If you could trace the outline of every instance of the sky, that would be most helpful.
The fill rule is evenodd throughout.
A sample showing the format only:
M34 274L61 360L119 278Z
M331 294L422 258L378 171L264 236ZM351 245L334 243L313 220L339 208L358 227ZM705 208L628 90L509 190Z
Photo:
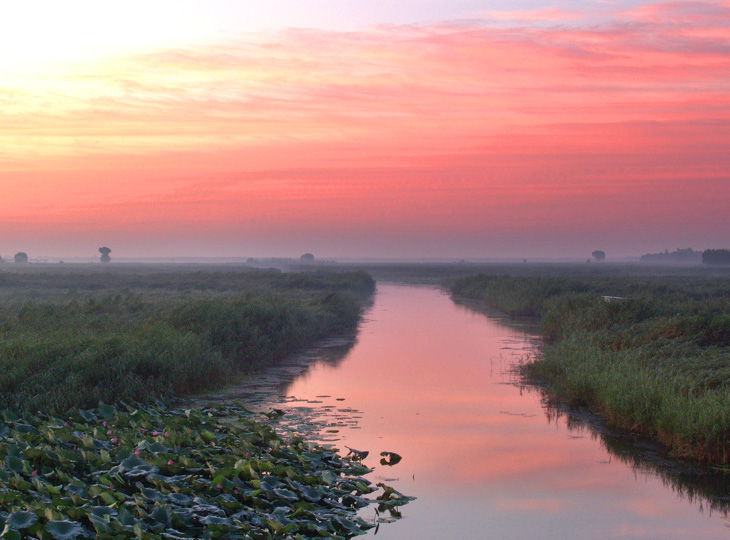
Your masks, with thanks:
M589 257L592 250L603 249L609 259L684 247L700 249L730 246L730 2L559 1L555 2L370 0L174 1L27 1L0 4L0 255L24 251L32 257L94 257L100 245L110 246L113 257L288 257L310 251L319 257L443 257L470 258Z

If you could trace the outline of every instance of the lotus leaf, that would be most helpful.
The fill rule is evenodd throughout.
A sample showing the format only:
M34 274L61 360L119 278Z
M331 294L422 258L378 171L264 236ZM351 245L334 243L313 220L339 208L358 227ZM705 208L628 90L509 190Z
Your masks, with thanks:
M92 412L87 410L79 410L78 412L82 419L88 422L93 422L97 420L97 416Z
M79 536L84 534L84 529L79 523L65 520L60 520L56 521L50 521L47 523L45 528L47 532L57 540L71 540Z
M103 418L107 418L108 419L114 417L117 412L117 410L114 406L102 403L100 403L97 410L99 415Z
M194 497L180 493L172 493L166 498L171 502L178 505L184 506L189 505L193 498Z
M8 455L6 461L8 469L16 473L23 473L23 461L17 457L12 455Z
M348 538L372 526L356 517L355 509L368 501L363 496L376 490L361 476L370 470L331 451L289 435L284 440L271 426L254 421L250 412L236 405L184 411L160 405L132 407L122 403L123 413L109 405L72 415L65 421L41 415L27 415L20 423L31 428L0 430L0 479L0 505L9 513L3 538L19 538L22 530L46 538L106 537L175 538L269 538L274 534L296 537L322 536ZM376 502L389 508L411 500L385 487ZM0 411L6 420L12 413Z
M18 530L27 528L36 523L38 519L35 513L27 511L17 511L9 514L9 515L6 521L6 526L10 528Z
M11 529L6 526L2 533L0 536L3 540L21 540L21 534L17 530Z
M381 452L380 456L383 456L380 461L380 464L384 466L393 466L397 464L402 460L402 456L393 452L389 452Z

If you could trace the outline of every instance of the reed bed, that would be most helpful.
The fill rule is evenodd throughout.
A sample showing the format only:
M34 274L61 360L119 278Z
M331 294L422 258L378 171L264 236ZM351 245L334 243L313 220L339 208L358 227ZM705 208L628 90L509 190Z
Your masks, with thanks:
M542 356L523 367L525 375L545 382L548 395L571 405L588 407L602 415L612 425L645 434L668 447L675 456L723 465L730 463L730 283L728 277L686 276L636 276L619 274L572 277L479 275L456 280L450 285L453 294L481 300L513 315L539 316L541 333L545 340Z
M76 270L35 268L18 272L0 272L0 409L62 413L73 407L92 407L100 402L145 401L155 397L187 394L215 387L234 374L265 366L323 337L352 330L358 324L361 308L373 292L375 283L367 274L324 272L298 274L232 269L123 267L111 269L81 268Z

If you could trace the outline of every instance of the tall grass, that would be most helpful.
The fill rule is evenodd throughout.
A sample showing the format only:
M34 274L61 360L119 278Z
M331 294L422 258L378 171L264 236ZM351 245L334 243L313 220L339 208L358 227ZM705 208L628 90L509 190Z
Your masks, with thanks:
M97 271L0 274L0 408L62 412L74 407L92 407L100 401L145 400L149 398L196 392L219 385L234 373L262 367L324 336L353 329L358 322L361 306L373 291L374 281L363 273L316 273L297 275L262 272L144 270L131 269L107 274Z
M670 448L675 455L721 464L730 463L730 292L730 283L727 278L677 277L595 276L591 278L481 276L458 279L451 286L455 294L483 300L512 314L533 315L540 318L540 330L546 341L541 357L525 366L525 374L546 382L548 393L569 404L589 407L602 415L613 425L647 434ZM620 296L622 300L606 302L603 295Z

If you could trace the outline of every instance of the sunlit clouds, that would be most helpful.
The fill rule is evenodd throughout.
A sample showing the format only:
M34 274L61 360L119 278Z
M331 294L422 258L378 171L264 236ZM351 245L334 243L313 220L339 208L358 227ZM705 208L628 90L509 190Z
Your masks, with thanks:
M724 211L730 192L730 5L721 3L667 3L630 6L597 15L553 8L534 10L492 10L481 19L424 25L383 25L354 30L289 29L242 33L234 39L187 46L132 48L88 59L74 59L30 72L6 70L0 80L0 184L3 188L2 220L14 231L31 219L39 229L23 238L38 250L52 251L41 231L74 226L112 233L131 255L139 238L166 229L166 253L213 255L239 245L273 255L296 249L305 235L314 250L332 249L331 255L499 256L578 255L595 243L627 255L684 244L703 249L722 240L712 229L730 226ZM191 227L200 232L198 242L184 242ZM57 237L54 246L72 246Z

